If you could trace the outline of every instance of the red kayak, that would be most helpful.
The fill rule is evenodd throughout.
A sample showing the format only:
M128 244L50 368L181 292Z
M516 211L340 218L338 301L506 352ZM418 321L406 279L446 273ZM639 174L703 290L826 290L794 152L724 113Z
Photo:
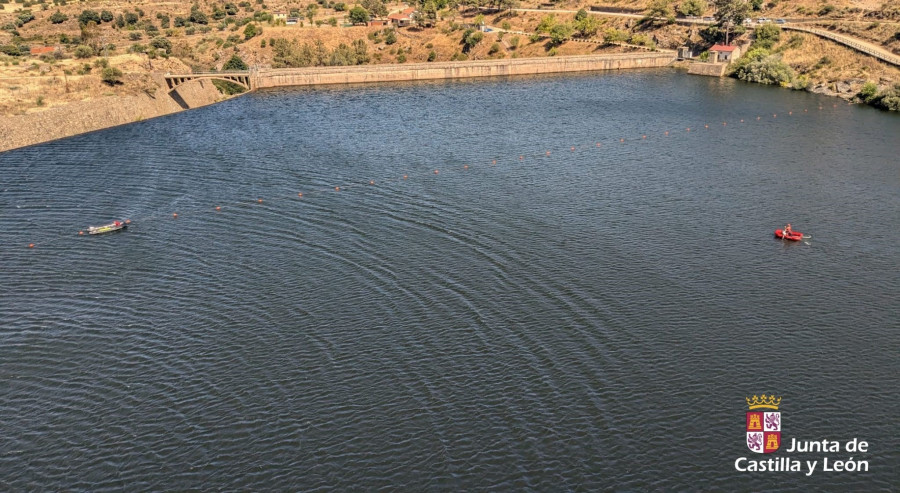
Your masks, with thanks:
M783 239L795 241L800 241L803 237L803 233L795 231L788 232L790 233L785 234L782 229L776 229L775 232L775 237Z

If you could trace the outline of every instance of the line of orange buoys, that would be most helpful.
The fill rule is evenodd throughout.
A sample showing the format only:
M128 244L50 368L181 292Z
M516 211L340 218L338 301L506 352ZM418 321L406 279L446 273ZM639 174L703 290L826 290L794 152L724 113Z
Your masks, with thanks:
M316 192L297 192L297 198L306 198L317 193ZM339 192L347 190L347 186L333 186L334 192ZM171 212L171 219L179 219L179 212ZM543 153L543 157L548 157L552 155L551 150L547 150ZM600 150L603 146L603 142L596 142L594 146ZM519 161L524 161L527 154L521 154L517 157ZM36 243L28 243L27 246L30 250L36 248ZM641 134L641 141L648 141L648 134ZM264 198L258 198L254 201L258 204L264 204ZM371 179L366 182L371 186L375 186L376 180ZM222 211L222 206L217 204L214 208L217 212ZM232 205L248 205L246 201L233 203ZM618 139L620 144L624 144L626 140L625 136ZM666 137L670 136L670 131L666 130L661 133ZM432 175L440 175L440 170L435 168ZM408 180L409 174L403 174L401 180ZM160 216L148 216L140 219L147 220ZM462 169L467 170L470 168L469 164L463 164ZM570 146L570 151L575 153L577 146ZM685 132L690 133L693 127L685 127ZM491 165L497 165L497 159L491 159ZM84 231L82 230L78 231L78 236L84 236ZM722 121L722 127L727 127L727 121ZM788 115L793 116L793 110L788 110ZM773 113L772 118L777 120L777 113ZM761 121L763 116L757 116L756 120ZM709 129L710 125L706 123L703 128ZM128 219L125 224L130 224L132 220ZM530 157L539 157L542 155L536 154ZM803 109L803 113L808 113L808 109ZM739 119L740 123L744 123L745 119ZM820 105L817 109L821 110L824 108ZM835 103L832 107L838 107Z

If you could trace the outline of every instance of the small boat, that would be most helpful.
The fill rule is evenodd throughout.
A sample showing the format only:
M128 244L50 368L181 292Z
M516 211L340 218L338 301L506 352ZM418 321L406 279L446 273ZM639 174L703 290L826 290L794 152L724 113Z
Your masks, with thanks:
M88 227L88 233L92 235L102 234L121 230L126 228L129 221L119 221L117 220L113 222L105 225L99 226L92 226Z
M788 232L786 235L782 229L776 229L775 232L775 237L788 240L795 241L799 241L803 238L803 234L801 232L793 231Z

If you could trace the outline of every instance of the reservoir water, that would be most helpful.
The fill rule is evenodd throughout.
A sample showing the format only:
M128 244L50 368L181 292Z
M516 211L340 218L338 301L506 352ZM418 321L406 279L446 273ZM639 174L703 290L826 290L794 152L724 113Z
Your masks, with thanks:
M721 490L890 490L900 484L900 358L900 117L821 96L660 70L577 75L265 91L197 110L0 154L0 490L478 491ZM753 453L746 447L746 398L761 394L780 396L783 441L866 440L867 453ZM734 466L739 459L868 460L868 472L740 472ZM128 230L101 236L78 236L87 226L131 218ZM788 221L811 238L785 243L772 235Z

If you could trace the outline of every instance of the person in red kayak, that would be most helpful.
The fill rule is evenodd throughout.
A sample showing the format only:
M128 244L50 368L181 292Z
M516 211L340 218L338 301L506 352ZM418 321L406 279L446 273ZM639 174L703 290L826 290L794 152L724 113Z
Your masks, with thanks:
M119 226L121 224L120 221L116 220L115 219L114 224L115 226Z
M784 227L783 232L783 236L789 236L793 234L793 233L790 222Z

